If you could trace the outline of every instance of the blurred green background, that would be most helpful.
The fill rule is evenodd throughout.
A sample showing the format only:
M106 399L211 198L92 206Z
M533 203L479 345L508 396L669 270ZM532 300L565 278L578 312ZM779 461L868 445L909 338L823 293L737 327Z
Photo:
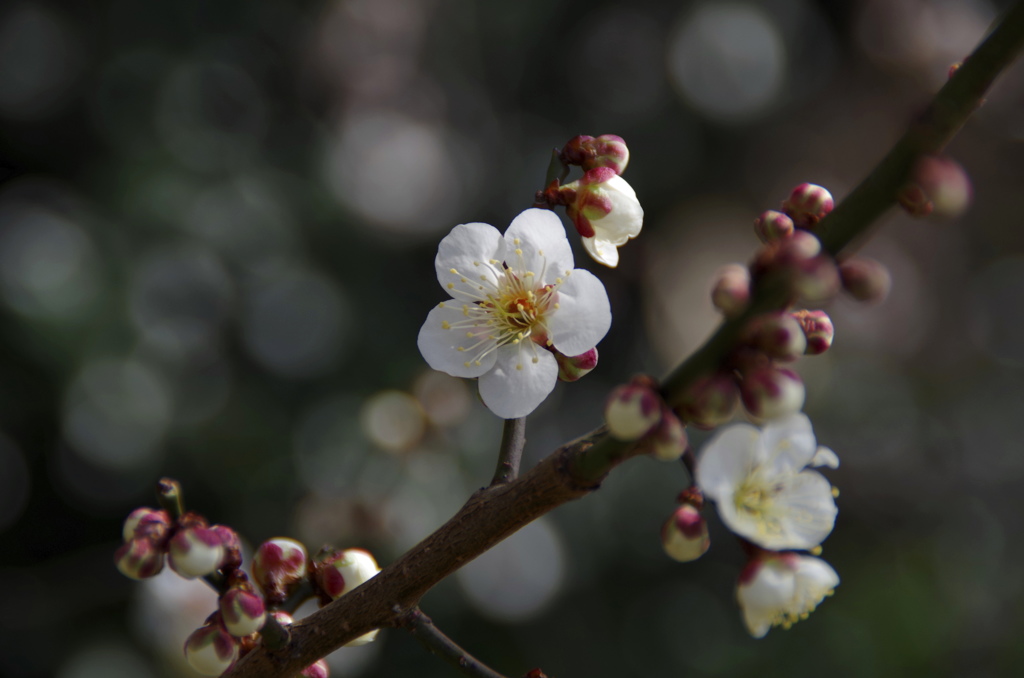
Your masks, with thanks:
M9 678L189 677L180 645L215 604L203 585L167 575L142 585L120 577L111 563L126 513L153 502L153 482L165 474L182 480L189 507L239 530L251 545L277 535L371 549L386 563L442 522L491 475L501 423L478 403L473 385L426 371L414 341L429 308L443 297L431 267L438 240L457 222L486 221L503 229L541 187L551 149L577 134L619 133L633 151L626 177L647 209L643 235L623 249L618 270L600 269L577 247L577 262L606 281L615 317L596 372L574 385L561 385L530 420L527 465L598 423L604 394L636 371L662 374L706 337L717 322L706 293L718 265L749 259L757 244L749 224L804 180L824 184L840 199L867 173L1006 4L981 0L542 1L394 0L100 0L82 1L6 0L0 7L0 675ZM915 221L891 212L864 250L891 267L896 287L883 305L864 309L843 298L828 305L838 332L831 352L799 363L819 440L838 451L839 521L823 552L843 583L809 620L756 642L745 635L733 597L742 551L712 514L712 550L696 564L675 564L661 553L658 532L686 478L681 469L641 458L618 470L599 493L555 511L429 594L422 607L459 642L509 676L539 665L549 676L1011 676L1024 664L1024 539L1024 200L1024 69L1006 74L950 149L975 180L975 205L958 221ZM336 676L453 676L455 672L401 632L388 631L376 644L332 655Z

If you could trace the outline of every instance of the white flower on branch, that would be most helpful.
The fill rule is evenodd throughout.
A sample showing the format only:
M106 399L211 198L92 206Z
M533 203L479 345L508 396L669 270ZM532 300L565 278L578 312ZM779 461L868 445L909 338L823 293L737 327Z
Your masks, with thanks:
M764 637L773 625L788 628L794 623L807 617L825 597L830 596L839 582L839 577L833 568L822 559L788 552L784 553L760 552L744 569L737 587L737 599L741 608L745 624L751 635L757 638Z
M439 304L429 314L418 335L418 349L432 368L458 377L479 378L480 395L488 408L501 418L519 418L532 412L554 388L558 374L558 364L548 347L572 357L590 351L607 333L611 320L610 305L603 284L588 271L577 269L560 220L550 211L530 208L516 217L503 237L495 227L480 223L458 225L441 241L435 263L438 280L452 298Z
M809 419L802 412L769 422L762 430L747 424L731 425L718 432L705 447L696 470L697 483L706 497L715 501L722 520L733 532L766 549L810 549L819 545L833 529L837 511L830 482L818 472L806 469L810 465L838 466L838 459L832 451L817 446Z
M578 180L565 185L560 190L567 208L567 213L581 236L585 249L595 261L609 267L616 267L619 260L618 248L639 234L642 228L644 212L632 187L610 167L598 167L588 171Z

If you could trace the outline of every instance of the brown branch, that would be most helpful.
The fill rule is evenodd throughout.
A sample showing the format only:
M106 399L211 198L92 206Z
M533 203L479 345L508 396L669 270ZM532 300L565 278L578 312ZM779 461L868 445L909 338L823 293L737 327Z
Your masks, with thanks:
M277 678L296 675L305 667L373 628L396 626L430 588L525 525L560 505L594 491L611 468L638 453L635 448L618 443L599 430L554 452L522 477L477 492L454 517L367 583L292 626L290 643L278 652L259 647L237 663L225 676L232 678ZM835 256L887 209L906 180L913 162L920 154L940 151L980 104L985 90L1020 50L1024 40L1024 0L1016 3L993 34L972 54L908 132L863 183L819 225L823 246ZM741 327L752 315L785 305L786 295L779 288L767 284L758 289L748 311L741 317L724 323L701 348L672 372L662 385L668 401L677 400L696 378L715 369L732 348Z
M400 619L399 624L406 629L429 650L443 659L471 678L507 678L501 674L495 671L468 653L435 626L432 620L417 607L409 611Z
M518 477L523 450L526 442L526 417L514 419L507 419L504 423L497 467L491 485L506 483Z

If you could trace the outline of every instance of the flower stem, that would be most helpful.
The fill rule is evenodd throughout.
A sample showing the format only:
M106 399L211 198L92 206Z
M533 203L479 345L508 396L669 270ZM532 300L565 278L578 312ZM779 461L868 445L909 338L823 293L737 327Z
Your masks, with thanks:
M181 487L179 482L170 478L164 478L158 480L156 491L158 502L163 510L167 511L172 522L178 520L184 513L184 507Z
M522 455L526 440L526 417L507 419L504 423L496 471L491 482L491 486L509 482L518 476Z
M401 626L405 628L422 644L429 650L443 659L467 676L474 678L504 678L506 677L490 668L467 652L436 627L431 619L417 607L404 614L400 622Z

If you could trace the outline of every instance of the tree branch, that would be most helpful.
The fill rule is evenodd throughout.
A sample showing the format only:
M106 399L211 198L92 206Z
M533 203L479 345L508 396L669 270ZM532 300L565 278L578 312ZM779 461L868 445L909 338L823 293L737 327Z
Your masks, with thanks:
M368 582L294 625L286 648L276 651L258 648L243 658L225 676L232 678L273 678L296 675L305 667L373 628L397 626L431 587L517 530L560 505L594 491L611 468L638 454L636 447L614 441L600 429L557 450L524 475L477 492L455 516ZM894 202L895 196L906 180L914 161L920 154L940 151L978 106L987 87L1020 50L1024 39L1024 0L1016 3L993 34L972 54L907 133L866 180L818 226L825 249L836 256ZM724 322L710 339L664 380L662 390L669 402L677 401L696 378L715 369L734 346L739 331L751 316L786 305L786 293L777 285L771 283L759 286L747 311L739 318Z
M518 476L524 447L526 442L526 417L505 420L500 447L497 467L491 485L495 485L509 482Z
M429 650L449 663L471 678L506 678L479 661L467 652L436 627L431 619L417 607L405 613L398 624L406 629Z

